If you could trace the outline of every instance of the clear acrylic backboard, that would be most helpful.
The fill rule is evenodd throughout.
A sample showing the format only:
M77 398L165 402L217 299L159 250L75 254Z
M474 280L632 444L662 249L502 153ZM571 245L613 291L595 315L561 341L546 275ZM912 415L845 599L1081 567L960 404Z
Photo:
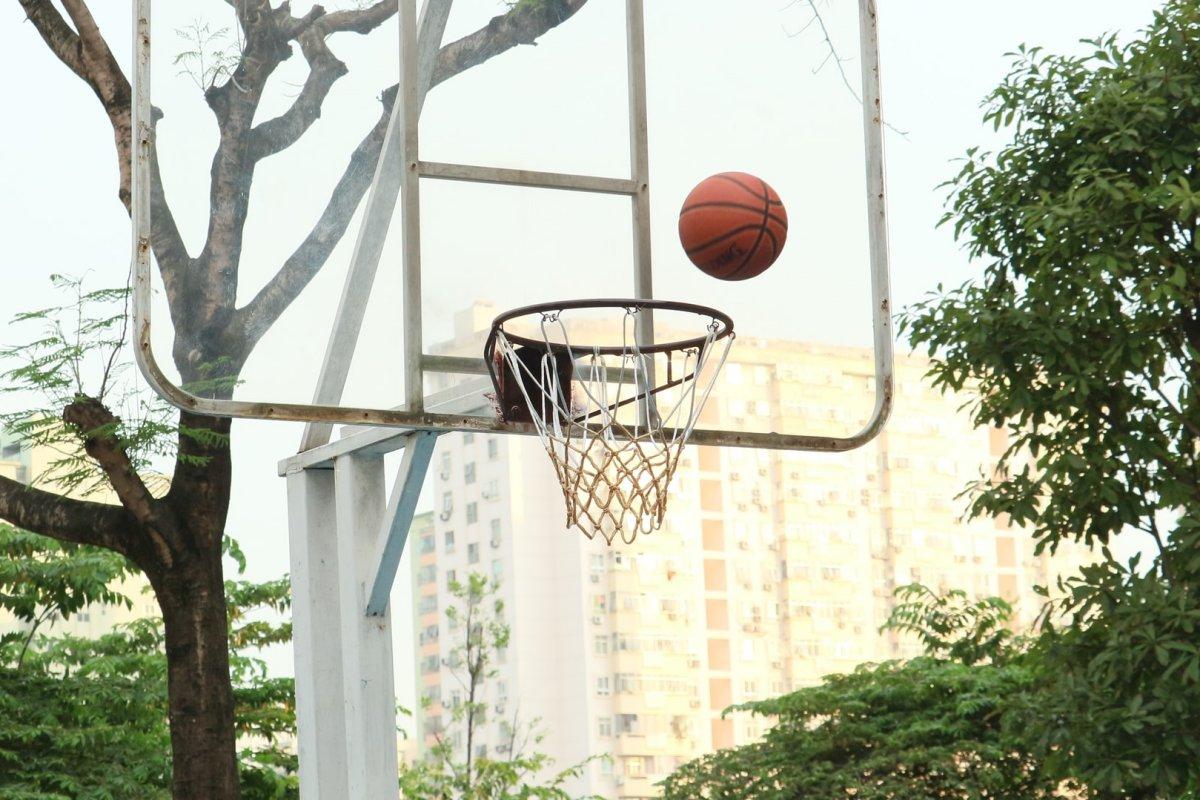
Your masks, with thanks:
M493 317L510 308L541 302L597 297L653 298L710 305L732 316L738 331L724 380L755 384L736 407L714 406L691 435L696 444L841 451L862 444L881 429L891 403L891 341L879 58L874 0L845 0L823 10L829 40L811 30L792 35L806 19L770 2L591 0L528 43L481 54L467 47L505 7L494 0L400 1L399 10L347 29L303 30L309 5L295 2L280 23L279 41L241 41L232 6L222 0L183 4L136 0L134 223L135 305L140 366L156 389L176 405L204 414L307 421L305 448L327 442L330 424L533 433L531 426L498 419L481 350ZM787 206L792 229L778 264L754 280L727 283L706 276L688 262L675 231L680 205L692 186L710 174L729 170L752 172L771 182ZM804 403L806 377L791 367L789 352L822 341L856 381L844 387L846 412L814 429L800 429L797 415L753 413L755 391L779 407ZM672 320L654 318L645 336L670 337ZM247 63L270 66L268 76L245 73ZM347 3L347 16L373 6Z

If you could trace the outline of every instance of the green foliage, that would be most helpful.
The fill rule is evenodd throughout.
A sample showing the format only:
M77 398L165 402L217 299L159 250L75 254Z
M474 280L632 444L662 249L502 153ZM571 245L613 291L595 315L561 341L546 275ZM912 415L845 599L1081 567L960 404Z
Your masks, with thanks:
M59 542L20 530L0 521L0 552L8 556L0 560L0 607L28 626L27 633L13 632L0 636L0 645L22 640L24 649L44 624L56 618L65 618L93 602L131 607L131 601L112 586L122 578L135 572L133 565L120 555L110 551Z
M143 476L151 490L162 494L167 488L165 480L153 480L153 465L179 457L177 442L180 435L208 445L224 445L224 437L208 429L180 426L174 410L139 384L131 361L123 357L128 337L128 288L88 290L83 279L53 274L52 284L69 297L65 304L18 315L13 322L36 326L37 332L32 340L0 350L0 362L11 366L0 374L0 391L28 396L35 404L17 412L0 415L4 428L27 447L47 448L55 453L42 474L31 476L34 482L53 485L57 491L88 496L109 491L109 483L100 468L82 449L81 434L96 433L113 434L128 454L136 471ZM63 410L81 397L92 397L113 412L118 421L97 431L79 431L62 421ZM194 391L215 391L229 381L206 377ZM214 375L222 374L221 364L208 367ZM204 461L193 456L195 464Z
M1009 517L1051 551L1066 539L1104 546L1117 534L1142 531L1151 558L1123 565L1102 546L1102 563L1062 586L1069 598L1046 618L1046 632L1038 647L1043 693L1028 711L1046 756L1061 771L1113 796L1177 798L1199 788L1197 740L1200 682L1195 624L1200 614L1200 276L1200 206L1195 165L1200 143L1200 2L1169 0L1137 39L1122 45L1113 36L1087 41L1084 55L1064 56L1022 47L1006 79L987 99L985 119L1011 138L997 153L971 150L950 187L947 221L983 270L982 278L933 295L901 315L902 328L933 355L931 378L945 389L976 388L975 422L1005 428L1011 443L996 473L972 487L972 514Z
M1008 698L1025 695L1034 686L1035 674L993 631L1008 620L1009 609L1001 603L966 604L958 593L943 599L918 586L900 589L905 598L886 627L918 633L932 650L955 652L972 663L929 655L909 661L863 665L851 674L827 676L820 686L805 688L779 698L740 705L725 712L743 711L777 720L761 742L717 752L688 763L664 781L664 800L836 800L921 800L939 798L1035 798L1052 796L1060 782L1046 773L1024 744L1021 732L1006 725L1004 710ZM986 641L991 663L980 663L980 642Z
M433 725L436 741L423 760L402 769L400 783L402 796L435 800L572 800L563 786L583 772L588 761L556 772L548 755L529 751L545 739L538 720L523 722L515 712L500 724L508 734L507 752L497 758L475 758L473 744L481 726L498 715L484 699L486 683L496 675L494 664L498 653L509 644L510 630L503 618L504 604L498 595L499 584L473 572L465 583L453 582L449 586L452 603L446 610L447 627L460 637L444 661L463 690L463 696L457 704L441 697L442 708L449 711L449 722ZM421 703L428 713L433 713L437 703L426 696Z
M14 666L15 646L0 647L0 777L0 799L5 800L157 800L169 797L170 745L165 719L166 695L165 661L161 655L161 631L152 621L142 621L93 641L69 637L44 640L27 654L21 666Z
M1196 790L1200 763L1200 608L1195 599L1195 588L1106 561L1085 568L1082 575L1066 585L1072 592L1054 608L1079 620L1076 624L1047 628L1027 658L1038 671L1037 692L1014 699L1009 717L1029 735L1031 744L1059 774L1080 776L1092 788L1111 797L1181 798Z
M29 624L32 630L0 640L0 800L134 800L168 798L171 769L167 711L167 670L160 619L144 619L119 627L96 640L38 632L37 624L59 617L67 618L90 603L129 604L110 584L134 571L127 561L106 550L70 545L0 525L0 607ZM230 656L239 736L242 795L246 800L281 800L298 797L297 758L280 746L281 738L295 735L294 681L269 677L257 648L290 641L291 625L273 620L289 608L287 579L258 584L240 580L227 581L231 651ZM246 562L236 544L227 540L226 549L243 573Z
M1006 656L1013 634L1006 626L1012 616L1012 606L1000 598L992 597L972 601L962 590L952 590L941 596L919 583L897 588L896 594L902 601L895 606L885 628L899 632L916 634L928 653L970 666L984 660L998 661Z

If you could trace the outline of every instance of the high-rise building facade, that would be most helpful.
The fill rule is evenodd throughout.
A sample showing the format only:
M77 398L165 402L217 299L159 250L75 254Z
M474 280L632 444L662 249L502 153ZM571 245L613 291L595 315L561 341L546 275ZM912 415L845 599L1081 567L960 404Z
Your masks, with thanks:
M564 507L558 482L536 438L462 434L443 436L433 460L435 507L427 526L415 536L414 579L418 690L431 699L421 718L426 743L446 725L459 688L444 660L456 637L447 627L448 582L478 571L499 580L513 637L485 691L494 712L475 742L476 756L505 757L511 720L538 721L550 734L540 747L563 766L597 755L573 790L618 798L655 798L655 784L682 763L702 753L756 740L767 723L745 715L721 716L731 704L778 695L859 664L915 654L918 645L878 631L893 606L895 587L911 583L1009 598L1025 622L1041 608L1032 588L1076 567L1087 554L1067 547L1054 557L1034 554L1031 537L991 519L965 520L961 493L967 482L988 476L1006 441L997 431L973 429L960 396L939 394L922 379L928 363L916 356L901 356L896 365L896 410L885 432L869 445L845 455L689 447L673 482L665 526L633 544L609 546L564 529ZM866 419L873 396L872 357L868 349L740 339L701 417L701 424L848 434ZM441 348L449 354L477 352L494 309L479 305L459 317L455 340Z

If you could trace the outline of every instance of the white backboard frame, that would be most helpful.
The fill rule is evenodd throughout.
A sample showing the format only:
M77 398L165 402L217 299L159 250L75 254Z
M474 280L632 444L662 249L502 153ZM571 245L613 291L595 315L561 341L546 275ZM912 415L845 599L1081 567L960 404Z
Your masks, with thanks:
M426 0L419 24L412 2L399 2L400 89L391 119L312 403L302 404L204 398L191 393L170 380L156 360L151 345L152 254L150 245L151 101L151 0L135 0L134 130L132 218L136 359L149 384L170 403L191 413L238 418L307 421L301 452L328 444L333 424L344 424L427 431L484 431L533 435L533 427L494 419L481 404L437 405L424 395L424 377L431 373L486 374L483 360L429 355L422 346L419 188L423 179L465 181L627 196L632 204L635 297L653 298L649 216L649 181L643 0L625 0L627 31L630 175L622 178L529 171L424 161L420 159L417 122L452 0ZM862 81L875 396L872 415L860 431L847 437L697 428L690 438L692 444L833 452L854 449L871 440L882 430L891 410L893 394L893 357L881 91L876 0L858 0ZM407 397L398 409L339 406L384 240L397 201L401 209L405 344L403 358ZM642 341L651 340L653 320L647 315L640 323Z

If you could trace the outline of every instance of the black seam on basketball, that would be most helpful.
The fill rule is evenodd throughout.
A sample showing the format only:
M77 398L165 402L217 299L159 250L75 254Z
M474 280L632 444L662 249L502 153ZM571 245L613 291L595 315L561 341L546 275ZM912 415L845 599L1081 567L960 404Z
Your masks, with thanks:
M783 205L781 200L775 200L771 199L769 189L765 189L765 194L760 195L755 190L729 175L724 173L713 176L730 182L741 188L749 194L759 200L764 201L771 205ZM759 179L765 188L766 186L765 182Z
M713 246L719 244L727 239L748 231L760 228L761 226L754 224L745 225L722 234L716 238L691 248L685 250L685 254L691 255Z
M680 214L681 217L693 210L704 208L734 208L751 212L757 214L761 213L761 209L757 206L752 206L735 202L717 201L695 203L684 207ZM773 214L769 214L769 219L779 224L786 230L787 228L787 220Z
M769 228L764 228L765 233L771 242L773 251L772 264L779 254L779 247L777 238Z
M763 218L754 244L743 261L733 272L725 277L733 280L738 274L742 272L757 252L760 246L765 232L766 232L770 208L769 191L764 181L759 179L762 184L764 192L764 204L761 212Z

